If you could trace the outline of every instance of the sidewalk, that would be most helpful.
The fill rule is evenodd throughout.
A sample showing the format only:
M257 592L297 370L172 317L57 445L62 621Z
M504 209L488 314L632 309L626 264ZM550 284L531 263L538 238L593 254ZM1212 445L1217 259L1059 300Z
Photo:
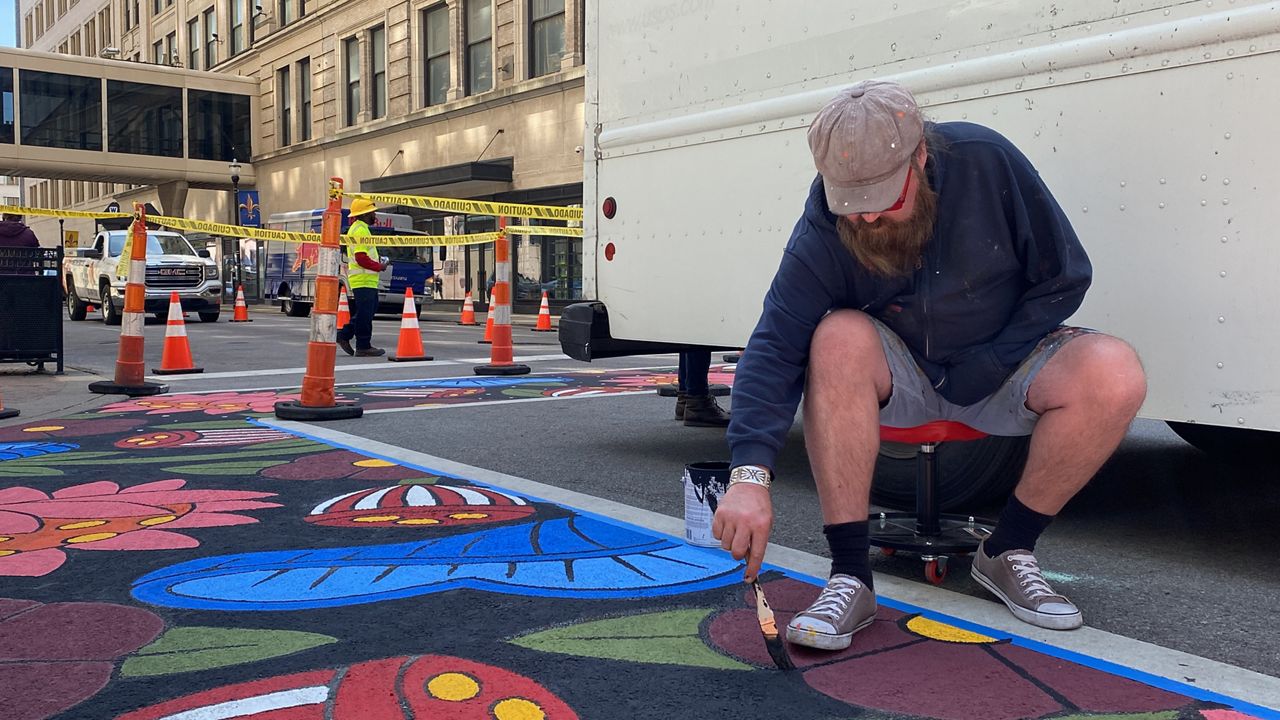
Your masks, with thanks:
M68 367L63 375L56 375L51 372L38 373L26 371L26 366L16 365L0 366L0 386L5 408L21 410L20 416L0 421L0 426L20 424L42 419L65 417L70 414L87 412L109 401L119 400L119 396L105 396L89 392L88 383L109 378Z

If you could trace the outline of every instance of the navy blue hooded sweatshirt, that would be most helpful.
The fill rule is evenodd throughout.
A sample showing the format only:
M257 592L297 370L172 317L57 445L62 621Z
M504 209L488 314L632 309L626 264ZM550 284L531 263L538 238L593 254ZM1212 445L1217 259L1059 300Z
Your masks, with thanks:
M736 370L731 423L727 435L734 466L752 464L772 468L794 418L801 397L811 339L818 324L829 311L851 307L879 319L901 337L941 395L955 405L969 405L992 394L1044 337L1078 309L1092 278L1091 264L1068 220L1027 158L1002 135L979 125L957 122L928 125L930 142L926 173L939 201L933 236L925 244L920 268L909 277L883 278L864 269L838 239L836 216L828 211L820 175L812 184L803 215L795 227L765 301L762 314Z

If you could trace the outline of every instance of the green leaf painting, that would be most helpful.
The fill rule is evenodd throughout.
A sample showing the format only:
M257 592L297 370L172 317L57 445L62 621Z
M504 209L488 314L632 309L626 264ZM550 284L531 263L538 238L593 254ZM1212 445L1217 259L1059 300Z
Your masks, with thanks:
M594 621L532 633L510 640L515 645L541 651L585 657L730 670L753 670L750 666L719 654L707 647L699 633L700 624L715 610L707 609L693 609L653 613Z
M337 641L334 637L313 633L279 630L233 629L208 627L183 627L171 629L150 644L140 649L126 660L121 667L121 677L145 677L203 670L241 664L292 654Z

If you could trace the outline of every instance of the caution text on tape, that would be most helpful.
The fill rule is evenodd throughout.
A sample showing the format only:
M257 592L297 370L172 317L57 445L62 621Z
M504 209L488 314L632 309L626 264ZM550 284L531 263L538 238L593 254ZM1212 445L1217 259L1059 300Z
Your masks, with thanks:
M469 214L574 221L580 221L583 217L583 210L579 207L547 206L497 202L378 193L346 193L347 197L365 199L386 205L396 205L464 214Z

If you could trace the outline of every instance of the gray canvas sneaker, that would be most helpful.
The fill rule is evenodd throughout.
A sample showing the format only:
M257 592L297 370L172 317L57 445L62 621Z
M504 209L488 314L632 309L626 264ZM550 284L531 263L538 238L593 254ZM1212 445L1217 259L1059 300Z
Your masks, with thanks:
M842 650L850 645L853 634L868 626L874 621L877 610L877 601L874 593L855 577L842 574L832 576L815 602L806 610L796 615L787 626L786 640L791 643L824 650Z
M1078 608L1065 597L1055 592L1045 579L1034 555L1028 551L1017 549L1008 551L993 558L988 558L981 545L973 555L971 573L973 578L1003 601L1018 619L1039 627L1057 630L1070 630L1083 626L1082 615Z

